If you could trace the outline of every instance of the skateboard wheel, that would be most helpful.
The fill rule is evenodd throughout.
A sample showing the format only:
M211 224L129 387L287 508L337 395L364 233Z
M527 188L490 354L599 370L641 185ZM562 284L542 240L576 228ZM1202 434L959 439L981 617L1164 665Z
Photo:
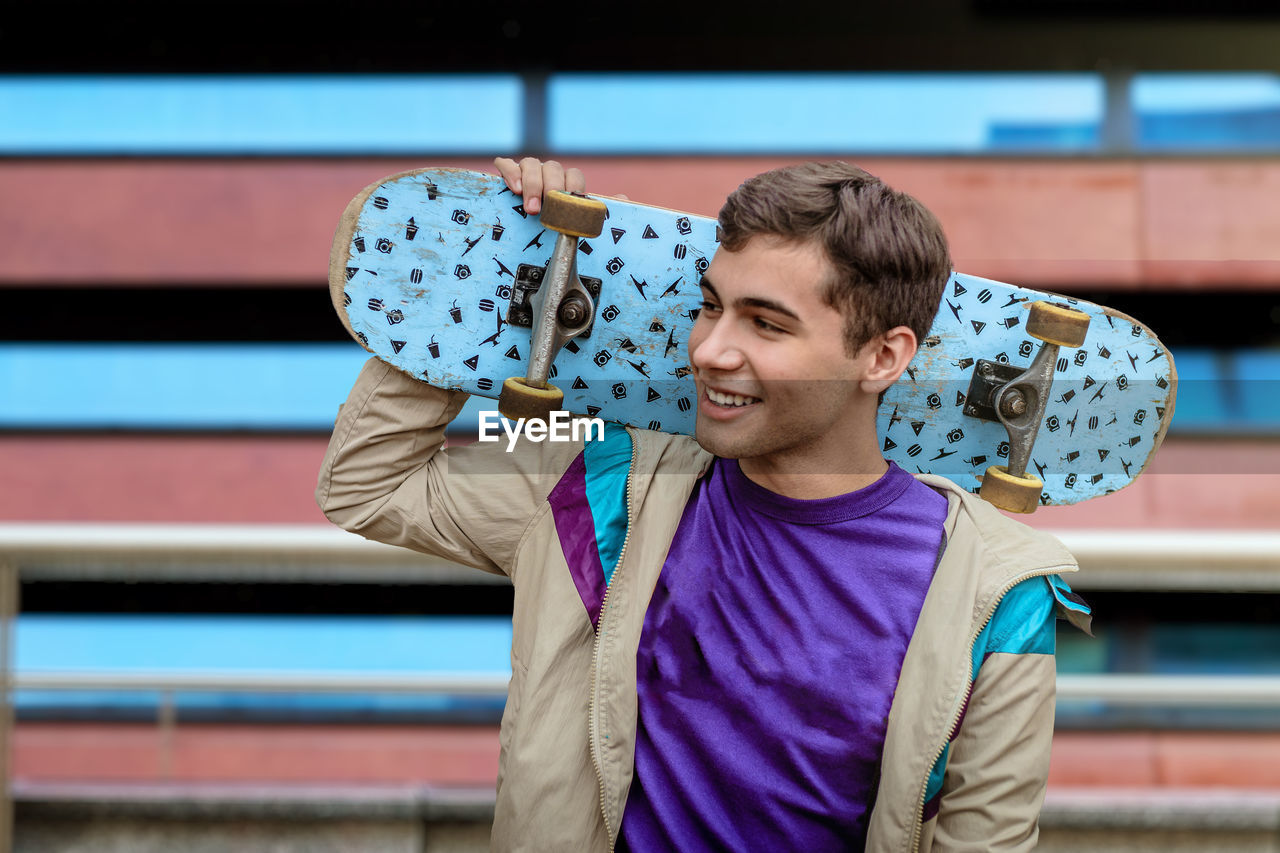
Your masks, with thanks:
M575 237L590 238L598 236L602 230L607 211L606 205L601 201L584 196L553 190L544 195L540 217L542 225L561 233Z
M1037 507L1044 483L1037 477L1028 473L1018 477L1009 474L1006 466L992 466L987 468L979 493L981 497L1001 509L1025 514L1034 512Z
M1027 333L1038 339L1063 347L1077 348L1083 345L1090 322L1090 317L1086 313L1050 302L1041 301L1032 303L1026 325Z
M551 412L562 409L564 392L550 385L545 388L538 388L528 385L523 377L511 377L505 380L499 396L498 407L500 414L510 419L520 419L549 421Z

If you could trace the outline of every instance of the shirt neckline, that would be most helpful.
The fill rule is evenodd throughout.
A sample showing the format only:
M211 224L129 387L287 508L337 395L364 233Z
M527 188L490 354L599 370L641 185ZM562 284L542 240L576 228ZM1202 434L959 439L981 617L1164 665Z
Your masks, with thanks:
M914 478L890 460L886 473L874 482L856 491L827 498L813 499L797 499L778 494L754 482L742 472L737 459L717 458L716 463L724 470L729 490L749 509L778 520L799 524L829 524L850 520L872 514L891 503L903 494Z

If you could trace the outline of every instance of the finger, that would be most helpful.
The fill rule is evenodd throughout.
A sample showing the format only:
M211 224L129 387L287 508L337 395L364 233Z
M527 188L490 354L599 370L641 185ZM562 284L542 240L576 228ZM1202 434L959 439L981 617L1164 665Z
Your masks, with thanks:
M523 185L524 209L530 214L537 214L540 209L541 199L544 190L543 183L543 164L537 158L527 157L520 161L521 180Z
M495 157L494 164L509 190L517 194L522 193L520 166L511 158Z
M579 169L575 168L570 168L565 171L564 176L565 186L568 191L573 192L585 192L586 186L584 173Z
M565 175L563 167L558 161L551 160L545 162L542 167L543 181L543 193L553 190L561 191L565 191Z

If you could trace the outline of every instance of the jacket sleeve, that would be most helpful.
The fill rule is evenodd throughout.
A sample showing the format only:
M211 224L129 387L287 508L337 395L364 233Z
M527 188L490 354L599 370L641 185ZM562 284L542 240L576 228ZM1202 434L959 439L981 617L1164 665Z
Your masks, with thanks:
M1044 578L1032 578L1011 590L974 646L974 666L977 671L963 716L948 750L930 851L1031 851L1038 841L1038 820L1046 788L1053 731L1056 671L1054 653L1056 616L1053 596Z
M517 442L514 452L507 452L505 440L442 450L445 427L459 412L469 395L435 388L405 375L375 358L364 366L338 416L318 480L315 499L327 518L338 526L371 539L435 555L487 571L510 574L517 546L551 489L580 449L581 442Z

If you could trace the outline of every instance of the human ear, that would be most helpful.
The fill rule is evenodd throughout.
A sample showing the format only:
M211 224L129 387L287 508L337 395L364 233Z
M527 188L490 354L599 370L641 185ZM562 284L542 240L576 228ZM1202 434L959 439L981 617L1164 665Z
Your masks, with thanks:
M907 326L897 326L874 338L865 345L859 356L865 360L865 366L860 384L862 390L868 394L879 394L889 388L902 374L916 353L918 345L915 333Z

